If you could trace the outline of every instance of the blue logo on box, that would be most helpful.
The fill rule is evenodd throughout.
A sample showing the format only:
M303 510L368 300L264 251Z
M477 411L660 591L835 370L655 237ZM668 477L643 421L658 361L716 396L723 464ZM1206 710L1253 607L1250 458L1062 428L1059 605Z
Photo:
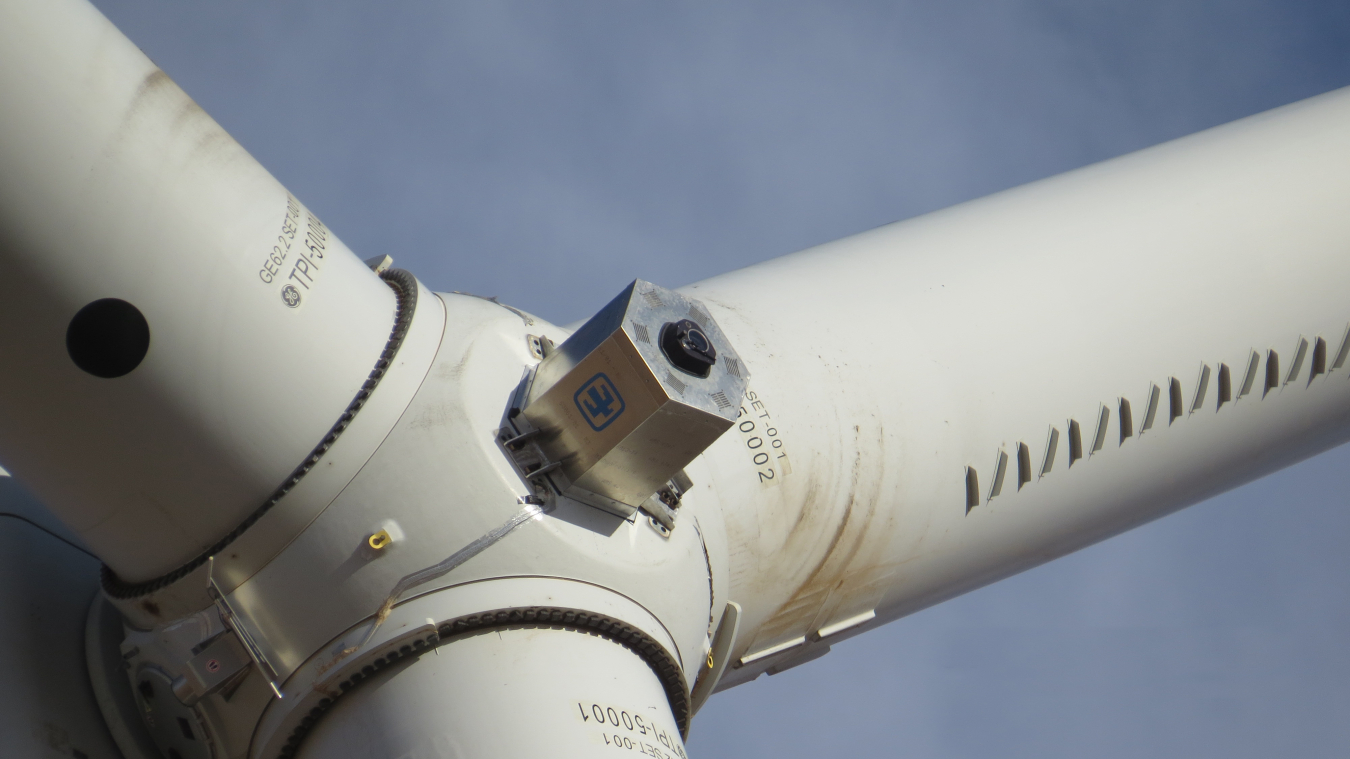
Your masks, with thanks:
M625 406L623 399L610 379L603 373L598 373L588 380L574 395L574 401L583 416L594 431L602 431L623 413Z

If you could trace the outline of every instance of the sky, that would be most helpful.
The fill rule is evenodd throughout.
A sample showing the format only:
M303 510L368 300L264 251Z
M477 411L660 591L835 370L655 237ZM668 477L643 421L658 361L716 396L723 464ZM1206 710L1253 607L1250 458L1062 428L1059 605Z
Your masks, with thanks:
M1350 84L1350 3L1234 0L851 2L390 2L187 2L163 0L94 0L109 17L361 256L388 254L434 289L491 295L561 324L587 317L636 276L673 287L1131 151ZM929 757L1345 756L1350 750L1350 533L1350 448L1341 448L1115 539L845 642L820 660L715 696L693 722L692 757L810 757L839 754Z

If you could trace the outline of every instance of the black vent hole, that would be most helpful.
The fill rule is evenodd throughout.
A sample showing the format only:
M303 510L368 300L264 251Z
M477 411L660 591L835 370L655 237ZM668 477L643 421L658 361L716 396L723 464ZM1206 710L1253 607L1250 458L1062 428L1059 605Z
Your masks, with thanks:
M124 376L134 370L144 359L150 345L150 330L144 317L134 305L116 298L104 298L90 303L79 310L70 322L66 336L66 347L73 362L82 370L96 377L113 378Z

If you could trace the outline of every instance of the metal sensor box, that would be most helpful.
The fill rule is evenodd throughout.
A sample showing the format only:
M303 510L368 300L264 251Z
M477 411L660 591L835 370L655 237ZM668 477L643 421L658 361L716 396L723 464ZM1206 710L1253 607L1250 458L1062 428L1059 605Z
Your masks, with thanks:
M539 363L521 412L528 424L539 431L538 445L549 461L561 465L551 476L564 496L628 517L733 424L750 374L716 323L697 300L638 279Z

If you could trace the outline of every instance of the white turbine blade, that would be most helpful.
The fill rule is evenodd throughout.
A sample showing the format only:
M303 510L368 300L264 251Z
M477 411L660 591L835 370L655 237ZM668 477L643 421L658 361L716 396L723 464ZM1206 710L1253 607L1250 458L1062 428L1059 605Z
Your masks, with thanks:
M713 450L719 496L737 505L727 516L748 567L729 596L744 606L744 667L726 676L738 682L792 656L808 656L813 632L874 604L880 623L1022 570L1264 475L1350 438L1350 383L1336 366L1350 317L1342 286L1350 280L1350 219L1342 209L1350 190L1350 90L1342 90L1134 154L701 282L683 290L707 303L753 372L745 435L724 437ZM1266 393L1231 404L1233 373L1249 378L1254 351L1273 377ZM1117 407L1143 409L1148 434L1121 431ZM758 462L749 434L773 439L774 456ZM764 661L758 654L794 640L803 642ZM1070 445L1055 443L1067 424ZM1038 472L1004 471L1038 463ZM1025 444L1028 457L1007 455Z

